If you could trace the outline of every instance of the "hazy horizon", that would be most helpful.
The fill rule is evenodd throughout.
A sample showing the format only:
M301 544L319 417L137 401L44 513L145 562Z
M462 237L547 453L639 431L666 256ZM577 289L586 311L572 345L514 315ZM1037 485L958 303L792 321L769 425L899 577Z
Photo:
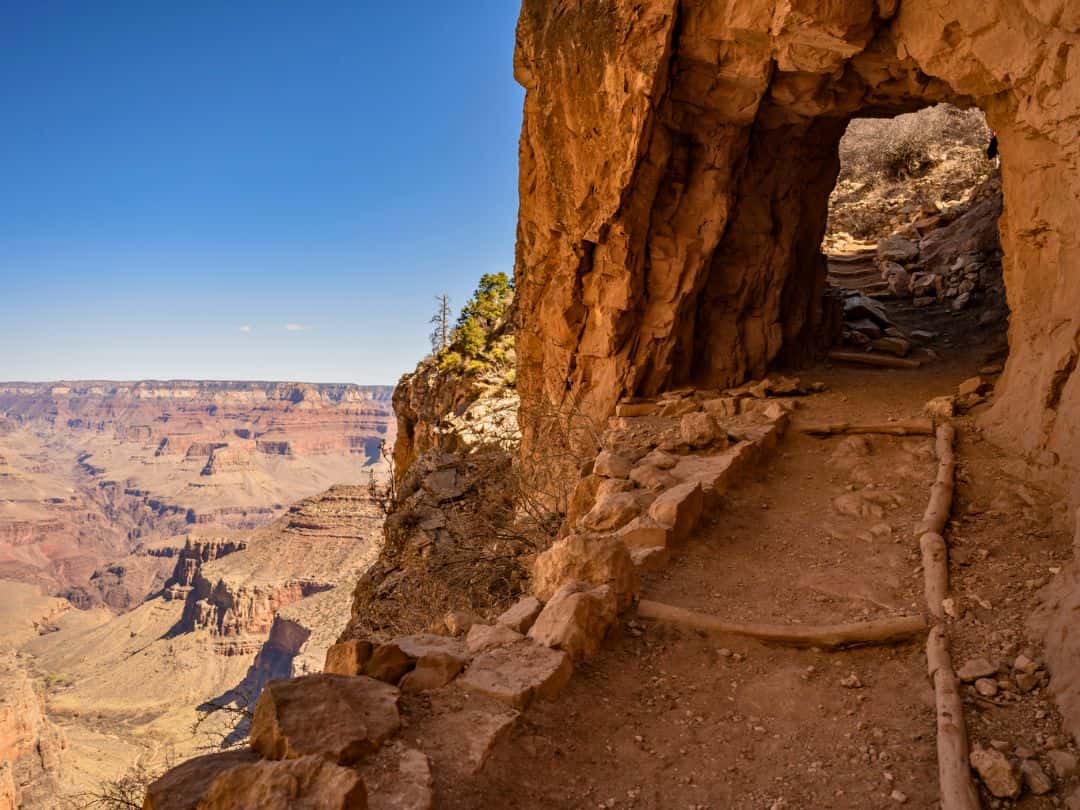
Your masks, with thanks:
M0 203L1 379L22 382L159 379L393 383L426 353L435 294L447 292L456 311L484 272L512 271L517 202L516 160L523 92L511 76L516 8L493 0L482 0L459 9L429 2L399 10L372 3L327 3L318 10L193 4L170 8L115 1L89 10L72 2L11 10L0 56L0 94L6 112L0 163L7 191Z

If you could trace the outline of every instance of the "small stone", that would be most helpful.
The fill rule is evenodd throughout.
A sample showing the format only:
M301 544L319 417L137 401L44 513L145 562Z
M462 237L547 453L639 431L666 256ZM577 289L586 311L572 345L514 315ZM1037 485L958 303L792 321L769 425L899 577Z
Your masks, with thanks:
M890 794L890 799L894 802L900 804L905 804L908 800L907 795L902 792L898 790L894 789Z
M1046 758L1049 762L1052 769L1057 777L1062 780L1066 779L1073 774L1077 767L1078 761L1076 756L1066 751L1060 750L1051 750L1046 752Z
M977 376L968 379L960 383L957 390L959 396L979 395L983 393L988 386L986 382L981 377Z
M1039 664L1035 661L1025 655L1021 654L1015 660L1013 666L1013 670L1029 674L1035 673L1039 668Z
M1020 692L1027 693L1035 689L1039 684L1039 677L1037 673L1025 673L1021 672L1014 675L1014 679Z
M924 405L924 412L929 416L939 418L951 418L955 415L956 409L956 399L952 396L942 396L931 399Z
M999 689L996 681L986 678L980 678L976 680L974 685L977 692L984 697L992 697L998 694Z
M1043 795L1049 792L1053 789L1053 784L1050 778L1040 764L1036 760L1028 759L1021 763L1020 768L1023 775L1024 781L1029 791L1035 795Z
M459 637L467 633L472 625L480 620L478 616L470 611L462 610L453 610L448 612L444 618L444 624L451 635L455 637Z
M956 672L957 676L961 681L968 682L972 682L982 678L989 678L997 673L997 667L985 658L968 659Z
M852 673L840 680L840 685L845 688L852 689L859 689L863 688L863 684L859 678L855 673Z
M970 754L970 762L984 784L992 795L999 798L1018 798L1021 792L1022 786L1019 770L1001 751L976 747Z

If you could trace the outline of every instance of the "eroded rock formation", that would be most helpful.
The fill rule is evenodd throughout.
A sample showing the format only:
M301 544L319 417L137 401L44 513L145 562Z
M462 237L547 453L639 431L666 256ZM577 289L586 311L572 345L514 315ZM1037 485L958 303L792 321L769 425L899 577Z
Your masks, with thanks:
M841 3L806 0L702 3L695 0L579 0L555 5L525 0L519 23L514 73L527 92L520 153L520 210L517 253L519 388L523 402L539 402L603 419L622 395L649 395L684 382L721 387L761 373L774 361L803 359L815 351L825 270L819 250L836 171L838 142L850 117L899 114L939 101L981 106L1001 143L1005 214L1000 221L1011 312L1010 358L988 421L1000 438L1025 451L1051 451L1064 460L1080 458L1080 384L1073 374L1080 345L1080 275L1073 271L1080 249L1073 224L1080 207L1075 119L1080 103L1080 9L1065 0L857 0Z
M49 810L62 806L57 788L61 754L65 743L61 732L47 719L41 687L32 679L17 655L4 651L0 656L0 806L9 807L29 806Z

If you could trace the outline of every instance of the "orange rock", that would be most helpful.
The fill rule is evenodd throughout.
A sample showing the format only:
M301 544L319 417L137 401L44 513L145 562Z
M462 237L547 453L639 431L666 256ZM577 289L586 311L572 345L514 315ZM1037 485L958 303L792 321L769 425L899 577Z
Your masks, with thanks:
M400 725L397 688L364 676L353 677L319 674L286 680L272 681L263 691L258 700L251 728L251 745L254 750L268 759L288 759L318 754L340 764L353 764L374 750L386 739L396 733Z
M514 644L497 647L482 654L473 661L465 672L455 683L461 688L483 694L517 709L523 709L535 699L553 699L569 681L572 671L571 659L565 652L554 650L527 640Z
M355 640L349 640L331 646L327 651L323 670L325 673L352 676L361 674L365 666L370 659L373 651L373 646L369 641Z

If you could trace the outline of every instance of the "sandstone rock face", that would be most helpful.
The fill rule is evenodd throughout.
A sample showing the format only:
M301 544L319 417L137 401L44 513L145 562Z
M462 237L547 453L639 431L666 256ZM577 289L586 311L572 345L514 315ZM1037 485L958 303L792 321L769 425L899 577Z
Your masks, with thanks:
M354 764L399 730L400 720L397 706L398 692L396 688L370 678L319 674L294 679L271 682L263 691L257 703L251 730L251 746L262 756L269 759L288 759L317 754L344 765Z
M11 807L40 807L46 810L59 806L58 778L64 741L61 731L46 718L44 695L17 656L0 650L0 764L0 800L7 794L11 799Z
M520 199L516 275L520 324L518 389L523 402L604 419L622 396L642 397L689 382L714 389L762 374L774 359L797 360L812 352L822 324L820 301L826 270L819 250L830 192L838 170L838 142L850 117L908 112L939 101L982 107L1000 140L1006 215L1000 223L1011 318L1009 360L986 424L1021 450L1051 449L1063 459L1080 459L1080 375L1073 374L1080 356L1080 242L1075 229L1080 149L1072 122L1080 108L1080 23L1068 3L1001 0L925 0L722 4L691 0L575 0L561 4L524 0L518 27L514 74L527 91L520 152ZM523 425L527 447L536 429L526 414Z

